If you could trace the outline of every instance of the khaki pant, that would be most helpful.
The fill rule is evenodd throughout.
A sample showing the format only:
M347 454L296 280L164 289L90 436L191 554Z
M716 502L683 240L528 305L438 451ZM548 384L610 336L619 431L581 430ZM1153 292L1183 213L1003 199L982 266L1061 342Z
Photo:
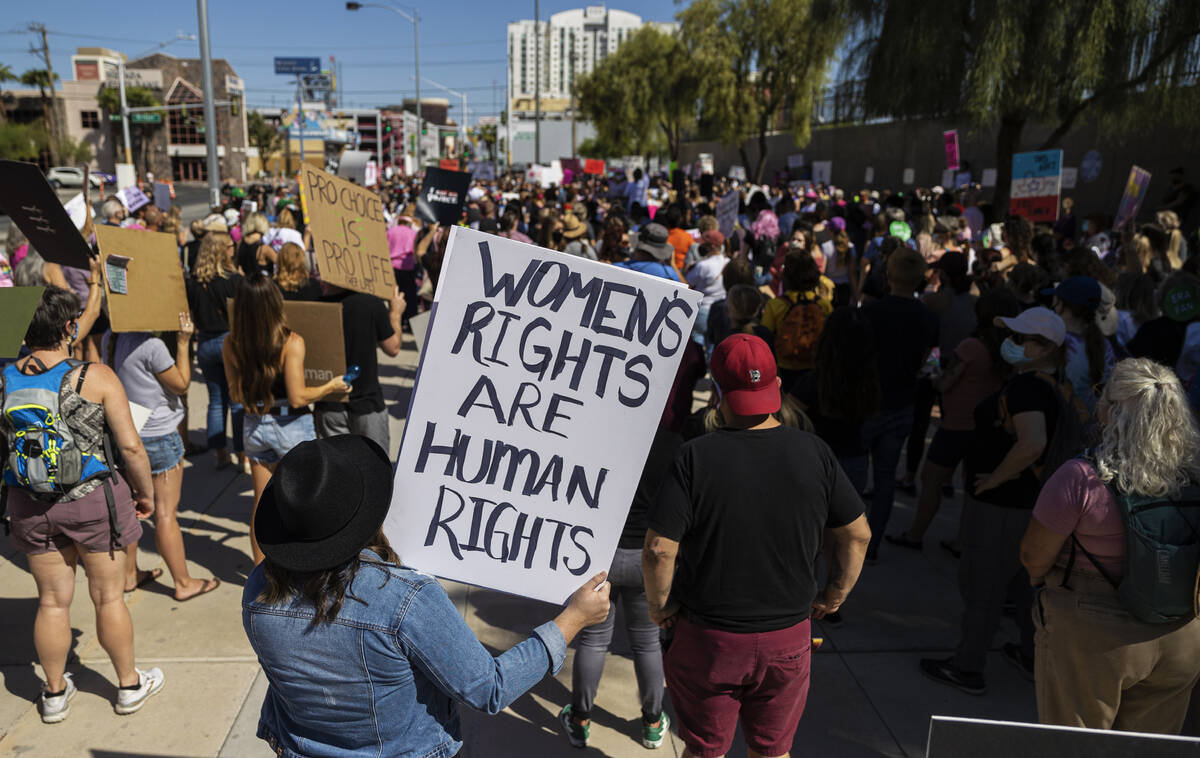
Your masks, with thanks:
M1183 623L1159 625L1141 622L1126 612L1111 585L1103 577L1080 570L1077 564L1070 580L1071 589L1061 588L1062 571L1053 569L1034 603L1036 656L1035 671L1039 721L1044 724L1178 735L1184 721L1192 688L1200 678L1200 618Z

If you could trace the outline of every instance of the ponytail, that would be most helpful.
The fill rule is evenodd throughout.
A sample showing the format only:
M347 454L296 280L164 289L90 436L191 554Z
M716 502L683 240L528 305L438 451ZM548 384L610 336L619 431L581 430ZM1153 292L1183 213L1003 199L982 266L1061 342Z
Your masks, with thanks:
M1089 369L1089 381L1092 386L1098 385L1103 381L1106 367L1106 349L1107 341L1100 330L1093 311L1090 318L1086 320L1084 331L1084 340Z

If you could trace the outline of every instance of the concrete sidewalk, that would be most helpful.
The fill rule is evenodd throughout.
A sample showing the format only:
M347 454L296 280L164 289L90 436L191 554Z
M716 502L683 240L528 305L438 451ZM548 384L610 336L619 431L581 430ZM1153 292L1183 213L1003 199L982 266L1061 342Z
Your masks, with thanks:
M42 683L31 640L37 593L23 557L0 539L0 637L7 642L0 651L4 688L0 695L0 755L106 758L268 757L274 754L254 736L266 682L241 628L240 595L250 565L248 527L252 496L250 478L230 470L215 472L207 455L187 460L180 516L192 576L218 576L223 586L209 595L185 603L174 601L168 579L127 596L135 624L138 666L160 665L166 675L166 688L138 714L122 718L112 712L115 689L111 667L97 639L85 577L79 572L72 612L76 659L69 666L80 689L66 723L42 725L34 703ZM956 531L958 500L945 503L921 553L883 544L880 563L867 569L844 611L845 623L835 630L816 622L813 633L826 641L813 660L812 689L795 743L795 755L923 757L931 714L1035 721L1034 688L994 652L988 663L989 694L974 698L922 678L916 665L920 656L947 656L956 642L960 607L955 575L957 562L936 544ZM618 632L599 692L588 751L574 751L557 728L557 711L571 699L571 652L559 676L547 678L498 717L463 712L467 756L638 756L650 753L640 746L639 711L631 654L618 620ZM496 652L508 648L558 611L550 605L445 581L446 588L481 641ZM411 339L400 356L380 367L392 417L392 456L397 450L416 363ZM206 401L203 383L195 381L189 397L192 437L200 439ZM141 567L161 566L149 527L141 542ZM906 527L912 513L912 500L901 495L890 530ZM673 734L659 754L682 756L683 745ZM1007 620L995 644L1017 639L1015 625ZM745 756L744 747L736 746L730 756Z

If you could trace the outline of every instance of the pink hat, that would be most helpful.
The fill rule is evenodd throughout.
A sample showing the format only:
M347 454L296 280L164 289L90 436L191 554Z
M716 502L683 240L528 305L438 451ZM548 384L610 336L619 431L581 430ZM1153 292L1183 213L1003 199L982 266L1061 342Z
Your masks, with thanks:
M1062 318L1050 309L1043 307L1031 308L1012 318L998 317L994 320L995 325L1004 327L1016 333L1043 337L1056 345L1061 346L1065 340L1066 334L1066 328Z

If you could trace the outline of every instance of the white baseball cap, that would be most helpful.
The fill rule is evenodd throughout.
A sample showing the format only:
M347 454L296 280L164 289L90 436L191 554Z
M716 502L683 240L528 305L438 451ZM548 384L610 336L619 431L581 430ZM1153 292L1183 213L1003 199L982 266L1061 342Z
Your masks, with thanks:
M1065 324L1060 316L1048 308L1042 307L1035 307L1027 310L1015 317L997 317L994 321L995 325L1004 327L1016 333L1039 336L1050 341L1056 345L1061 346L1065 340L1066 330Z

